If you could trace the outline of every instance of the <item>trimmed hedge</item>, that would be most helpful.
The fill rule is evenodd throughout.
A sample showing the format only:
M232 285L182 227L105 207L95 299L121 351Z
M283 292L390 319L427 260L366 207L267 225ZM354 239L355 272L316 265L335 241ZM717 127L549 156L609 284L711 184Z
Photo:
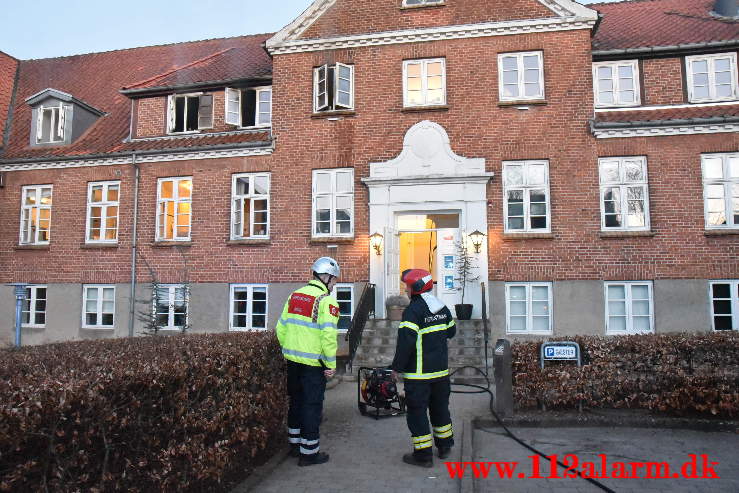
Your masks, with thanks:
M75 342L0 351L0 491L216 491L224 489L227 481L243 478L251 467L265 460L271 449L284 439L284 420L287 407L283 359L275 336L271 333L185 335Z
M523 341L512 344L514 400L518 408L525 409L543 405L551 409L573 409L580 405L593 408L622 408L645 409L679 415L702 415L729 418L739 416L739 333L731 331L714 333L614 336L610 337L576 336L566 339L579 343L583 354L583 368L564 362L547 363L543 371L540 366L540 348L542 341Z

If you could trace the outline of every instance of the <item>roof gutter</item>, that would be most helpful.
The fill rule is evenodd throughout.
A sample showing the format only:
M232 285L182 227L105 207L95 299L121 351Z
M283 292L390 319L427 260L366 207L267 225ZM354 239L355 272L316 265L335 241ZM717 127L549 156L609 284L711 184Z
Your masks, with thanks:
M21 164L44 162L73 161L97 159L111 159L136 155L140 157L143 156L163 154L173 154L204 151L221 150L240 148L257 148L262 147L271 149L271 140L269 141L260 141L240 143L233 143L204 146L185 147L166 149L142 150L134 150L125 152L102 154L97 154L70 156L51 156L13 160L0 160L0 164L4 165Z
M640 121L616 122L597 122L591 119L590 123L592 129L614 129L656 127L695 125L704 125L728 123L739 123L739 116L729 116L727 117L711 117L701 118L679 119L662 120Z
M170 93L174 91L182 91L198 89L203 89L215 87L221 87L232 84L247 84L253 82L263 83L264 82L272 81L272 75L266 75L257 77L210 81L179 85L150 87L134 89L120 89L120 93L130 97L140 97L154 95L158 93Z
M644 47L608 50L593 50L592 53L593 58L601 60L621 58L625 55L640 55L646 58L662 57L679 54L682 55L691 52L702 51L719 48L730 48L739 47L739 39L715 41L700 43L693 43L663 46Z

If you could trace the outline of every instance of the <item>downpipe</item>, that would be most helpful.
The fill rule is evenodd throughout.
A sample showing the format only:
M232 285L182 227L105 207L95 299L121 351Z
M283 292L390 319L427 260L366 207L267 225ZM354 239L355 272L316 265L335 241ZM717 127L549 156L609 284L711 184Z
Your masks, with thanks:
M138 214L139 187L140 179L140 168L137 162L137 154L133 153L131 163L134 169L134 202L133 215L132 238L130 288L129 314L128 329L128 337L134 337L135 300L137 267L137 236Z

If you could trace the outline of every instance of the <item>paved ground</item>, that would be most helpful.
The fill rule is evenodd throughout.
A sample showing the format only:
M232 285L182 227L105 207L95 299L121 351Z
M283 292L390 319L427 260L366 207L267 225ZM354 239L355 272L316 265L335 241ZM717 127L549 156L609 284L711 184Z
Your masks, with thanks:
M457 493L459 489L459 480L450 478L445 465L437 458L432 469L427 469L404 464L401 459L403 454L412 451L410 437L404 417L394 417L377 420L360 415L356 403L356 382L343 382L335 388L327 391L324 408L325 420L321 428L321 450L331 454L330 463L308 467L298 467L296 458L288 458L274 470L268 478L252 489L261 493L294 493L309 492L332 493L374 493L400 491L407 493L418 493L431 491ZM489 399L480 395L463 395L453 394L451 399L453 424L456 435L461 432L463 421L478 415L484 415ZM461 446L455 446L452 456L448 460L460 461Z
M671 472L679 472L683 463L690 460L687 454L708 454L711 461L720 462L714 469L721 479L616 479L598 480L617 493L696 492L739 492L739 435L735 433L720 433L683 430L616 428L516 428L512 430L520 439L547 454L558 454L561 461L565 454L575 454L580 462L591 461L600 466L601 460L598 454L606 454L609 462L638 462L653 461L669 463ZM532 461L529 457L532 453L507 437L501 428L492 428L487 431L475 430L473 438L474 442L475 461L520 461L518 469L514 474L514 479L499 479L498 474L491 474L488 479L476 480L476 491L522 493L547 491L566 492L597 492L602 490L581 479L521 479L515 476L524 471L528 477L531 473ZM541 477L551 474L549 461L542 459L540 463ZM556 476L563 476L564 469L560 468ZM638 475L645 476L643 468Z
M449 477L446 466L437 458L432 470L402 464L401 455L411 450L409 434L403 417L395 417L377 421L359 414L356 404L356 382L343 382L326 393L325 418L321 431L321 449L332 456L328 464L299 468L295 458L287 458L260 483L252 487L252 491L263 493L346 493L370 493L401 491L405 493L438 492L480 492L531 493L536 492L579 493L596 492L601 490L581 479L498 479L494 472L486 479L460 481ZM739 492L739 435L734 433L714 433L678 430L614 428L515 428L514 432L523 440L548 454L577 454L580 461L598 461L597 454L607 454L609 461L665 461L677 469L687 458L687 454L709 454L710 459L720 463L714 468L721 479L642 479L602 480L608 487L617 492L657 493L662 492ZM466 452L466 460L485 461L520 461L518 472L525 470L529 475L532 453L504 435L501 428L469 430L466 442L475 444L471 451ZM474 417L488 415L488 396L479 394L469 395L453 394L451 400L457 445L449 461L461 461L463 423ZM549 474L549 462L541 459L542 477ZM235 489L234 493L247 491L244 487Z

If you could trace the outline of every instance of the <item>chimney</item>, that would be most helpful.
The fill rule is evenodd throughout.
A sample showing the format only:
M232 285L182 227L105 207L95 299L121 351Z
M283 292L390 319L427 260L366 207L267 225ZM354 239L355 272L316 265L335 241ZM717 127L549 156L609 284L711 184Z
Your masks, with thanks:
M737 0L716 0L714 10L715 14L721 17L737 17L739 14L737 4Z

